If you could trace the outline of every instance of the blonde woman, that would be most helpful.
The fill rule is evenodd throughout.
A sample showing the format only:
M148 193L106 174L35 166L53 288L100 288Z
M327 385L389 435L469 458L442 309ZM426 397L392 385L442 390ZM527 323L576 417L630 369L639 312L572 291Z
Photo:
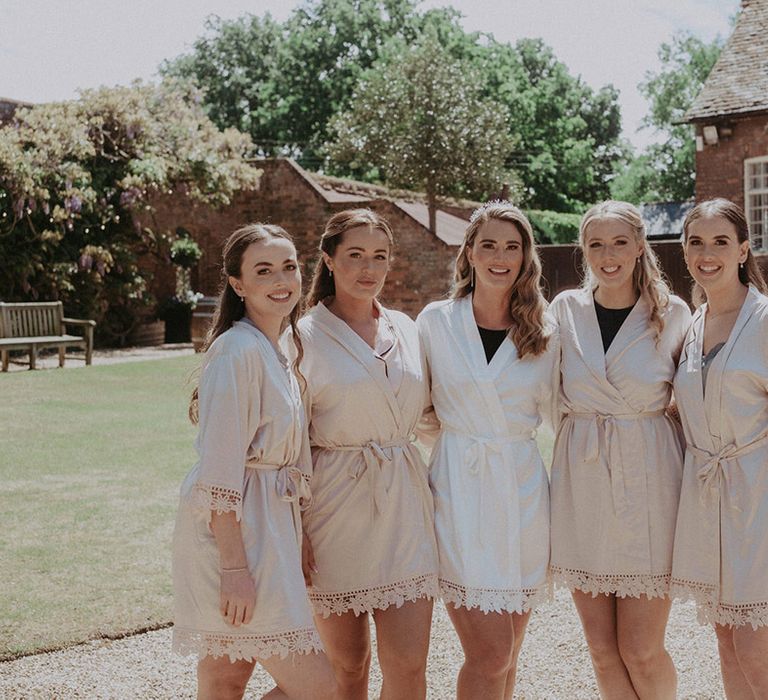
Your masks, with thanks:
M255 224L238 229L226 240L223 257L223 284L212 328L207 339L199 388L194 393L189 415L200 425L196 446L200 458L183 483L173 543L174 630L173 643L177 652L197 654L198 700L235 700L241 698L257 661L273 676L278 686L266 696L272 700L333 698L333 671L321 650L302 576L300 545L300 509L308 505L310 460L299 384L284 354L295 352L282 332L289 323L295 330L302 284L295 249L286 232L278 226ZM300 338L294 334L297 349L301 355Z
M755 700L768 697L768 301L768 289L749 245L749 231L742 209L723 198L701 202L690 211L684 223L684 250L688 269L695 282L694 301L698 307L689 331L674 386L687 443L683 484L675 539L672 594L697 600L701 621L714 624L717 635L724 686L728 700Z
M382 700L420 699L426 696L426 666L433 597L437 591L437 559L434 539L432 502L425 465L411 437L426 401L426 384L416 325L404 314L384 308L376 299L386 280L394 242L390 225L373 211L363 209L340 212L329 220L320 241L321 252L308 297L309 312L299 323L305 351L301 368L307 382L306 404L310 415L310 436L314 463L313 504L304 517L307 535L307 566L317 623L343 698L367 700L370 658L369 617L373 618L383 679Z
M646 237L638 209L624 202L607 201L592 207L582 219L579 239L586 264L583 288L560 293L549 308L559 323L561 338L561 409L564 414L556 436L551 477L552 511L552 572L556 583L571 590L585 633L602 698L635 698L661 700L676 697L676 671L663 643L670 606L669 589L674 531L682 471L682 448L677 425L667 415L675 369L691 316L686 304L668 291Z
M454 286L449 300L429 304L416 319L430 372L433 414L429 415L438 435L430 463L430 479L435 501L435 525L439 550L441 594L466 656L457 681L457 698L512 698L517 661L531 609L546 596L549 553L549 504L547 475L535 441L536 430L552 405L559 350L557 335L545 312L546 304L540 288L541 270L530 223L519 209L506 202L493 202L474 212L455 263Z

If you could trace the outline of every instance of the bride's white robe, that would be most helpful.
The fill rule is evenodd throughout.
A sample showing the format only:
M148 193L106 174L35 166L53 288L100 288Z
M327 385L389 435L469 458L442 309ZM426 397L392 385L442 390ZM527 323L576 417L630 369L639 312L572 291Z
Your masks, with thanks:
M591 290L578 289L560 293L549 308L559 324L561 343L561 420L556 437L551 476L552 514L552 570L554 583L593 594L664 596L668 593L683 457L679 427L664 413L670 399L676 364L690 320L690 311L684 301L673 295L664 314L665 325L659 341L649 322L649 306L643 298L638 300L605 353Z
M417 331L414 322L403 313L380 308L380 327L395 344L384 361L344 322L319 303L299 323L305 353L301 368L307 382L305 401L310 422L309 432L314 466L312 481L313 502L304 515L305 528L313 548L318 571L312 575L310 598L317 613L322 615L370 612L437 594L437 556L434 538L432 504L425 464L413 440L413 432L426 404L427 390Z
M479 608L484 612L525 612L547 596L547 570L549 558L549 504L548 479L535 439L536 430L552 406L559 351L557 334L552 326L548 349L538 357L519 358L513 341L507 336L488 364L472 309L472 296L432 303L416 319L431 377L431 401L440 429L430 462L430 481L435 503L435 522L440 564L440 588L443 599L457 607Z
M711 362L704 391L701 370L706 304L697 311L687 338L674 386L687 442L682 491L675 539L672 588L675 596L694 598L697 602L701 621L729 625L751 625L755 628L768 625L768 298L751 287L726 343Z

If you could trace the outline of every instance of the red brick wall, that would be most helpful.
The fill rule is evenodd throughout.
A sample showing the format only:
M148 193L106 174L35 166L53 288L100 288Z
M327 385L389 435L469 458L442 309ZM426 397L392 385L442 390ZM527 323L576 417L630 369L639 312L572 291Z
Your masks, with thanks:
M724 197L744 208L744 159L768 155L768 115L729 121L727 125L733 130L730 136L721 136L718 144L711 146L705 145L704 150L696 152L696 200L700 201L716 197ZM723 125L719 125L720 132ZM696 133L700 133L699 126Z
M192 275L193 287L207 295L216 295L220 282L221 250L225 238L240 225L251 222L273 223L283 226L295 239L307 285L317 258L319 239L326 221L335 212L358 206L369 206L387 218L394 228L397 244L394 263L382 296L383 302L414 316L429 301L443 296L449 287L454 251L386 200L376 200L366 203L328 203L300 174L293 165L283 160L260 162L263 172L259 191L238 193L229 207L217 210L192 204L184 196L176 195L159 197L154 203L155 211L151 217L141 217L143 224L159 231L175 231L179 226L188 230L205 253ZM145 259L142 267L152 278L151 289L159 300L173 294L175 281L173 266L169 262Z

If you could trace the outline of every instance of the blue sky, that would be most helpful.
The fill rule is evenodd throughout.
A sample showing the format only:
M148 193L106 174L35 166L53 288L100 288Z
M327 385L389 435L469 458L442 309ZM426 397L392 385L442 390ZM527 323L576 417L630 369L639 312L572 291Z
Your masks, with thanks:
M37 102L73 98L79 88L130 83L135 78L152 79L161 61L184 52L203 31L205 18L212 13L230 19L248 12L259 15L269 11L276 19L284 20L299 3L295 0L21 0L0 0L0 96ZM620 90L625 136L640 147L654 138L650 132L636 132L647 106L636 87L647 71L657 69L656 50L677 31L690 31L704 39L729 35L730 19L739 8L739 0L459 0L452 1L424 0L422 8L454 5L464 16L466 30L492 32L498 40L513 41L523 37L542 37L573 72L595 87L611 83Z

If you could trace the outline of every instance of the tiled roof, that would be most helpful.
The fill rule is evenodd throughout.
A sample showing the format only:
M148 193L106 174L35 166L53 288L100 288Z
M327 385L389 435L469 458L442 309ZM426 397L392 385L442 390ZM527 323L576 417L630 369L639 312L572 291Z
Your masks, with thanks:
M686 215L694 205L693 201L686 201L682 202L659 202L643 204L639 206L640 213L645 224L646 234L649 239L656 240L670 239L677 240L682 236L683 224Z
M468 225L467 221L437 208L436 215L436 236L449 246L460 246L463 241L465 231ZM398 208L424 227L429 231L429 213L428 206L423 203L398 199L393 202Z
M733 32L705 83L702 90L685 116L685 120L691 122L709 118L768 111L768 0L743 0L740 14Z
M7 98L0 97L0 125L11 120L17 108L30 106L32 104Z

